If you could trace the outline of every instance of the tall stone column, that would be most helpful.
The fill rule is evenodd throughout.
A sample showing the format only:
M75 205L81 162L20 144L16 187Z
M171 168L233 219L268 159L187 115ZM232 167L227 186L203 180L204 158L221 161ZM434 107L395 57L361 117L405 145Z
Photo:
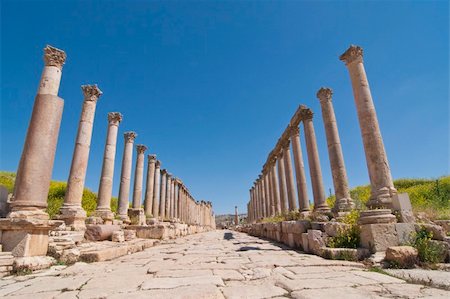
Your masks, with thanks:
M295 192L294 178L291 158L290 147L290 141L291 140L287 139L282 141L281 145L282 147L285 166L285 171L287 190L287 195L289 206L289 211L295 211L297 208Z
M358 46L351 45L347 51L340 56L340 60L344 61L348 69L352 83L353 93L359 121L364 147L371 186L371 197L367 203L367 207L376 208L382 207L391 208L392 204L392 198L397 192L394 186L388 161L382 138L372 97L363 62L363 49Z
M133 144L137 134L134 132L125 132L124 135L125 143L122 162L121 179L119 189L119 195L118 202L119 200L118 212L120 219L124 221L129 222L128 212L129 204L129 196L132 165Z
M341 145L336 119L332 102L332 90L329 88L321 88L317 93L321 106L324 125L327 139L328 151L332 173L333 182L335 190L336 201L333 209L335 213L349 211L354 208L354 204L351 198L349 189L347 176Z
M260 217L260 201L257 183L257 181L255 181L253 187L254 192L255 202L256 215L255 220L258 220Z
M273 194L274 202L275 214L279 214L281 213L280 196L280 188L278 184L279 183L278 178L276 166L277 162L277 156L273 156L271 164L272 170L271 168L272 178Z
M266 198L264 182L263 175L259 175L259 185L261 197L262 209L262 218L266 218L267 216L266 202Z
M102 94L97 85L81 85L84 96L83 106L78 129L73 157L66 191L63 205L60 210L60 219L64 220L66 224L76 230L83 230L86 228L85 223L86 213L82 207L82 198L88 162L93 125L97 101Z
M239 225L239 219L237 206L235 206L235 225Z
M284 158L282 154L278 157L278 164L277 162L278 170L278 176L280 195L280 205L281 213L284 214L288 212L286 185L286 178L285 167Z
M48 194L53 167L54 159L64 103L63 99L59 98L58 94L62 72L62 67L66 60L66 56L65 52L56 48L47 45L44 49L44 59L45 65L43 70L30 121L16 177L13 200L11 206L10 218L37 219L47 220L49 218L46 212Z
M268 177L267 172L267 170L263 170L263 178L265 191L265 195L266 213L267 217L271 217L271 202L270 189Z
M171 218L174 219L175 217L175 208L176 210L175 203L175 184L176 178L173 178L171 184L171 203L170 207L171 211Z
M161 172L161 183L160 202L160 206L159 215L161 220L164 220L166 216L165 211L165 207L167 188L167 171L166 169L162 169Z
M302 152L300 144L299 127L295 126L296 127L290 126L290 136L292 144L295 169L296 175L297 191L299 206L299 212L307 212L310 210L307 189L306 177L305 172L303 159Z
M166 187L167 185L165 204L165 215L167 219L171 219L170 209L171 201L171 197L172 191L171 193L172 181L172 175L171 173L167 173L166 180L167 178Z
M97 205L95 215L109 222L113 220L114 216L111 210L111 202L113 183L114 169L116 150L118 127L122 119L122 115L118 112L110 112L108 115L108 121L107 138L105 146L101 176L99 187Z
M156 155L148 155L148 165L147 170L146 189L145 194L144 207L145 215L148 216L152 215L154 218L153 211L153 201L154 191L155 177L155 173Z
M313 120L313 112L308 108L304 107L302 110L302 118L304 127L307 150L311 181L312 185L314 200L314 211L325 212L331 211L330 210L326 202L325 192L323 184L322 175L319 156L314 128L312 118Z
M154 179L154 185L153 202L153 206L152 213L154 218L158 218L159 214L160 195L161 191L161 170L160 168L161 164L159 160L157 160L155 164Z
M135 209L141 209L142 195L143 178L144 168L145 152L148 148L144 145L141 144L136 146L137 155L136 162L134 181L133 195L132 208Z

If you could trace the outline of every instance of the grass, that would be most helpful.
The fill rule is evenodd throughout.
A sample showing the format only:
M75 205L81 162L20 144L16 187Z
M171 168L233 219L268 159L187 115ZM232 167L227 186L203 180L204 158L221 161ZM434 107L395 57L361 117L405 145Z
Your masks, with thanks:
M67 182L51 181L49 189L48 199L47 204L48 202L47 212L51 218L58 214L59 210L63 203L67 184ZM82 202L82 206L89 217L95 211L97 204L97 194L93 192L89 189L85 188L83 192ZM6 187L10 193L13 192L14 186L15 177L15 173L9 172L0 171L0 184ZM113 212L117 212L118 200L114 196L111 200L111 208Z
M417 249L418 253L418 257L420 262L426 264L431 264L431 265L444 262L446 254L446 247L439 242L432 240L433 236L432 232L427 231L425 228L421 228L412 238L411 246Z

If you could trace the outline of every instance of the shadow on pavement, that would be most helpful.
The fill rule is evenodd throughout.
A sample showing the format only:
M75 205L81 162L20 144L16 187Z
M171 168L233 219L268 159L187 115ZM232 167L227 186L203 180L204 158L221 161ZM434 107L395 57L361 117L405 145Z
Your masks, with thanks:
M233 233L229 232L225 232L227 233L224 233L224 238L225 240L229 240L234 239Z

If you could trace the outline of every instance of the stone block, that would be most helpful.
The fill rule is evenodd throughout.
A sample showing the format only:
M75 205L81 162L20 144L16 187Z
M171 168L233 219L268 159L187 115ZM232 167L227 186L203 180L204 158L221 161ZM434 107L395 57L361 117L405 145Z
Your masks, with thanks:
M393 246L386 249L385 261L390 262L393 266L403 268L412 268L418 261L418 250L410 246Z
M14 256L19 257L39 256L43 256L47 254L49 239L47 231L37 230L34 231L30 230L25 230L21 231L17 230L12 230L8 231L3 231L1 241L3 245L3 250L7 251L11 251Z
M116 231L115 230L112 234L111 239L113 242L124 242L125 240L124 232L120 230Z
M84 236L88 240L93 241L97 241L110 240L114 231L122 230L121 229L121 227L117 225L108 224L104 224L102 225L88 225Z
M311 223L311 229L315 230L319 230L323 232L325 231L324 226L327 222L323 222L313 221Z
M398 239L398 243L401 245L409 244L409 243L415 232L415 228L414 224L410 223L396 223L395 226L397 234Z
M323 227L326 234L331 237L335 237L342 233L344 231L350 228L350 225L344 223L336 222L326 222L328 223L324 223Z
M409 197L410 196L406 193L401 193L394 195L392 199L392 208L400 218L400 222L405 223L413 223L415 222L415 218L412 209L411 203Z
M129 241L135 239L136 239L136 231L134 230L130 230L126 229L123 231L124 235L125 241Z
M415 224L415 228L417 232L418 231L422 229L424 229L428 232L432 234L432 239L436 240L443 241L446 236L446 234L442 226L430 224L422 223L418 224Z
M450 220L434 220L436 221L432 221L437 225L438 225L442 227L446 233L450 233Z
M368 249L372 253L384 251L389 247L398 245L398 240L397 233L395 227L395 223L382 223L380 224L369 224L361 225L361 238L360 242L362 247Z
M354 248L334 248L322 247L321 250L321 255L323 258L335 260L336 260L359 261L364 259L365 258L370 256L370 253L368 249L362 248L352 249Z
M304 252L309 253L308 238L308 233L302 233L301 235L302 237L301 236L302 243L301 241L302 248Z
M79 249L75 248L73 248L64 250L63 251L59 259L62 262L66 264L73 264L79 261L81 253Z
M322 231L319 230L309 229L307 234L308 242L308 246L309 252L319 255L320 255L322 246L323 247L325 247L325 242L322 236Z
M19 257L15 259L13 266L14 271L17 272L28 270L34 271L37 270L46 269L50 267L55 264L56 264L56 260L52 257L46 256L30 256L26 257Z
M87 217L85 221L86 224L96 225L103 224L104 222L102 218L101 217L91 216L89 217Z
M140 208L138 209L128 209L128 216L130 219L131 225L146 225L146 219L144 209Z

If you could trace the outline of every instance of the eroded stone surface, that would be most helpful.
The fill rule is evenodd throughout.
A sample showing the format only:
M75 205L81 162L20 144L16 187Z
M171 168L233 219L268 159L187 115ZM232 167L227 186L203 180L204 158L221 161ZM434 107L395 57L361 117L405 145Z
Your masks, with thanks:
M160 245L148 248L143 251L123 256L114 260L89 264L79 262L69 266L58 266L25 276L11 276L0 279L0 297L11 298L97 298L263 298L422 298L450 297L450 292L421 285L412 285L401 279L378 273L367 271L361 263L342 261L326 260L317 256L304 254L267 241L236 232L222 231L212 231L174 240L163 241ZM225 233L234 235L232 239L225 238Z

